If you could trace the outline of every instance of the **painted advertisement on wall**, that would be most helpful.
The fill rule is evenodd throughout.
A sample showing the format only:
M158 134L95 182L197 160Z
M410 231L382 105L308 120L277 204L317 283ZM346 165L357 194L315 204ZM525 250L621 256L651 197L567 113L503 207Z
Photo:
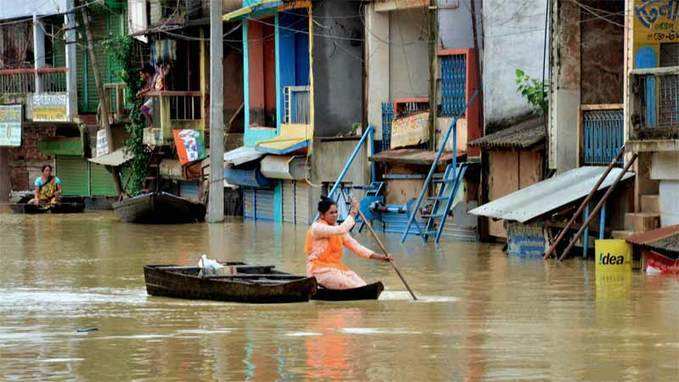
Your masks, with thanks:
M0 146L17 147L21 145L21 137L22 105L0 105Z
M634 35L634 68L650 68L660 66L661 47L666 44L679 43L679 0L634 0L633 37Z
M183 165L206 157L206 150L203 136L200 131L189 129L175 129L173 132L174 139L180 163Z

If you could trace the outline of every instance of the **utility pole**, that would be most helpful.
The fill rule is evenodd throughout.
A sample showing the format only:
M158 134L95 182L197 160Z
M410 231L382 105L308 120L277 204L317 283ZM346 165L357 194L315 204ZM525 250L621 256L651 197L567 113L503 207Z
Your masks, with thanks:
M224 218L224 172L223 168L224 144L223 105L223 41L222 0L210 0L210 128L210 165L207 222L212 223L222 222Z
M108 154L113 152L113 141L111 129L109 122L109 110L108 99L104 90L104 86L101 78L98 63L94 51L94 43L90 23L88 7L82 5L81 12L86 34L88 55L93 74L95 81L95 85L99 101L100 117L100 127L106 131L107 147ZM118 173L115 169L112 171L116 193L122 195L122 188L120 178Z

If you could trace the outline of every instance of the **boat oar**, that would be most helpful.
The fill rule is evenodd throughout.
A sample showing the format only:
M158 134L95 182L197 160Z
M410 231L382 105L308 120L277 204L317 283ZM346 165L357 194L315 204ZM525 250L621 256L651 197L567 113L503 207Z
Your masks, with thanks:
M383 244L372 227L372 226L363 213L359 208L358 213L361 218L376 241L381 249L384 255L391 257ZM416 296L402 275L392 258L390 261L389 261L396 273L414 300L418 300Z

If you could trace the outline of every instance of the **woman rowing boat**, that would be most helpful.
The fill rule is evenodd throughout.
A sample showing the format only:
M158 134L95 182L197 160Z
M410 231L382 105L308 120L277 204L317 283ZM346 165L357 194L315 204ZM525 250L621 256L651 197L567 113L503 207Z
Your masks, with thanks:
M44 205L53 205L58 203L62 191L61 180L57 177L51 175L52 171L52 165L44 165L41 169L42 175L35 180L34 185L34 198L28 202L37 205L43 204Z
M315 278L320 285L329 289L349 289L361 287L367 285L365 281L341 261L343 247L347 248L360 257L388 262L393 259L389 256L378 254L363 246L350 236L349 232L355 224L355 217L358 213L358 203L352 199L352 207L346 220L342 224L337 225L338 212L336 203L331 199L322 197L318 205L319 219L311 225L306 235L305 250L307 258L307 275Z

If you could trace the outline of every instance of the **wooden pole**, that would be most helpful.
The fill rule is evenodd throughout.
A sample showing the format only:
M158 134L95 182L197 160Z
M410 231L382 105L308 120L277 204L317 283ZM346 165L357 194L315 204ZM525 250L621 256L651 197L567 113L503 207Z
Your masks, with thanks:
M565 226L560 232L554 242L545 253L543 257L546 259L552 255L558 245L577 218L583 211L593 197L612 169L624 153L624 145L619 151L615 158L611 161L605 171L599 179L585 199L581 203L579 207Z
M6 147L0 147L0 202L8 202L9 200L11 189L10 173L9 164L9 149Z
M558 260L561 261L569 252L575 244L578 239L584 230L588 227L590 222L594 219L599 211L605 204L608 198L618 184L637 158L638 154L634 153L632 157L617 177L613 183L608 189L601 199L597 204L589 216L572 239L569 244L561 255Z
M222 0L210 0L210 127L210 163L209 186L207 221L211 223L223 222L224 218L224 186L223 182L224 176L223 162L224 150L223 102L223 41Z
M361 218L378 244L384 255L390 256L387 250L373 229L371 224L366 218L360 209L357 209L358 213ZM393 259L389 261L393 268L404 285L414 300L418 300L416 296L402 275L395 263Z
M105 92L98 65L96 56L94 50L94 43L90 23L88 8L87 6L82 6L81 13L86 34L87 46L87 50L95 82L96 91L99 101L99 107L101 111L99 124L101 128L105 131L107 142L107 149L108 153L113 153L113 141L111 129L109 122L109 106L108 99ZM120 177L117 171L112 171L116 192L119 196L122 195L122 189Z

